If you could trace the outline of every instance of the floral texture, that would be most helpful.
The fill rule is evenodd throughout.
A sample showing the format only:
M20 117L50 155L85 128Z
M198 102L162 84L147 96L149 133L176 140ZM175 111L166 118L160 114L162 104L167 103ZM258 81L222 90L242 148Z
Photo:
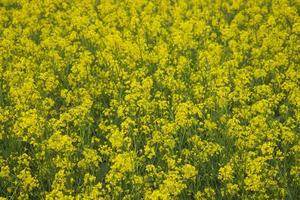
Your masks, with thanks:
M300 198L300 0L34 0L0 0L0 199L49 199L76 200L87 199L168 200L195 199L199 200L228 199L287 199L292 200Z

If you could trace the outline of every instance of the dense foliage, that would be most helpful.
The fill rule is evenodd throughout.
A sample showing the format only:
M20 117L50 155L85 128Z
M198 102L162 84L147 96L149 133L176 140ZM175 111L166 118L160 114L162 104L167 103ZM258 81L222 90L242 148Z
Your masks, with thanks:
M0 0L0 195L0 199L153 199L160 200L191 199L298 199L300 193L300 0L294 0L35 0Z

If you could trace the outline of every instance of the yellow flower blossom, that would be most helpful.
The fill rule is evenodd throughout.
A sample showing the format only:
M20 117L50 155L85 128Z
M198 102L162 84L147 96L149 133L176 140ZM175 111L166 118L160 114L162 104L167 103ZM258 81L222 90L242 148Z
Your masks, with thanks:
M297 199L300 187L299 172L300 138L299 134L300 110L300 100L299 35L300 31L299 0L216 0L212 1L196 0L157 1L153 0L42 0L38 1L24 0L0 0L0 195L0 199L125 199Z

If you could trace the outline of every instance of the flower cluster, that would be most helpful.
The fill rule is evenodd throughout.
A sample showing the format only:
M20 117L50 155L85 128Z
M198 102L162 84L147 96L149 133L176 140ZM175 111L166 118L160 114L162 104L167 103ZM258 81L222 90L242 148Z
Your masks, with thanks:
M299 13L300 2L295 0L86 0L0 0L0 199L64 199L68 200L91 199L147 199L151 200L198 199L296 199L300 196L300 21Z

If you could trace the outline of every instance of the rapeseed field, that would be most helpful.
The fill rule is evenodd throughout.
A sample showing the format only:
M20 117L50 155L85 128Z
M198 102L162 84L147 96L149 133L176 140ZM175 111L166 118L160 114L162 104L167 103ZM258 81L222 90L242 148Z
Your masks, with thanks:
M274 200L281 199L300 200L300 0L0 0L0 199L93 200L212 200L216 199L233 200Z

